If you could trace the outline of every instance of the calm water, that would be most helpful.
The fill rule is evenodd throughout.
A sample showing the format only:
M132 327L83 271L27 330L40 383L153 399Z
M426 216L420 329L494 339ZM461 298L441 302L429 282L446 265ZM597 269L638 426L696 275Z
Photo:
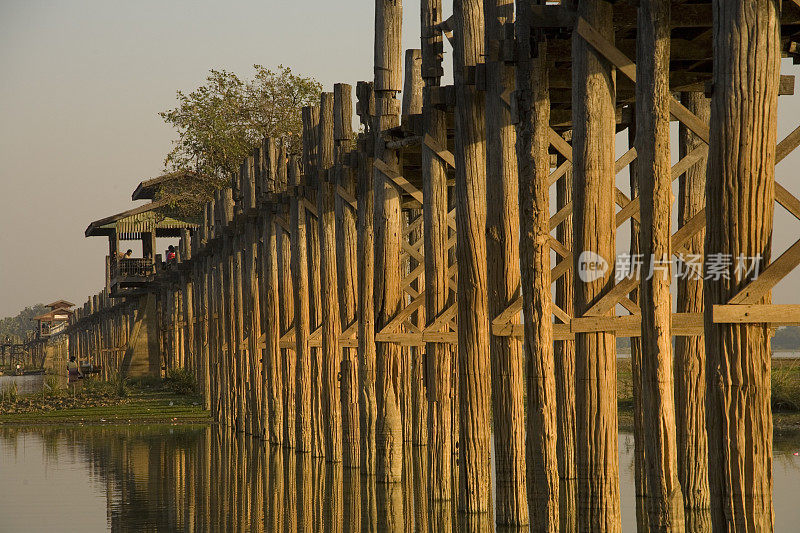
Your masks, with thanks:
M231 437L219 428L172 426L120 427L90 426L70 428L0 428L0 532L66 531L204 531L438 531L454 529L451 507L436 508L426 504L424 474L427 470L423 452L406 457L404 484L378 485L352 471L335 468L311 458L264 447L261 442L242 436ZM777 439L774 462L776 531L792 531L800 521L800 457L792 454L800 450L800 435L790 439ZM624 531L635 531L635 511L633 495L633 436L621 433L620 444ZM472 530L491 530L485 522Z
M31 394L38 392L43 388L44 382L47 376L41 374L37 375L30 375L18 376L8 375L0 376L0 391L16 383L18 394L22 395ZM67 383L67 379L66 375L58 375L60 387L66 387Z

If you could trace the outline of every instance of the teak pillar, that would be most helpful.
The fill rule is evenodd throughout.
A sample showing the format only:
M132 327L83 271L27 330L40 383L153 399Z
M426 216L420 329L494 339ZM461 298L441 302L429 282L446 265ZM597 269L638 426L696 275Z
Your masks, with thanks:
M640 277L642 376L646 450L648 526L653 531L684 531L683 499L677 473L677 449L675 423L671 322L672 317L671 274L671 171L669 130L671 94L669 88L670 31L670 0L642 0L638 10L636 84L636 140L641 212L640 241L644 267Z
M424 355L420 346L403 346L401 352L401 408L404 440L414 446L425 445L427 440L427 402L423 372L424 364ZM405 64L402 95L401 120L404 130L413 126L415 118L420 116L422 111L422 95L423 81L421 75L421 50L408 48L405 52ZM422 236L421 228L417 225L412 228L410 224L422 217L421 209L408 208L401 214L403 239L403 246L414 248ZM409 283L408 288L418 293L424 290L424 283L418 274L409 279L413 272L421 274L424 267L414 254L409 253L406 261L401 261L403 284ZM407 322L421 329L424 327L424 311L418 307L408 318ZM411 295L403 294L403 307L408 306L412 301ZM405 165L401 172L406 172Z
M336 228L334 162L334 93L325 92L321 94L318 136L317 180L317 203L320 250L320 286L322 313L322 383L323 391L322 400L325 435L325 457L330 462L342 462L342 452L341 402L338 377L341 363L341 352L339 346L339 337L341 333L336 255Z
M575 345L573 340L560 340L554 342L554 354L556 382L558 433L559 474L561 487L559 491L559 514L560 530L566 532L575 531L577 522L576 509L577 472L575 450ZM555 303L570 316L574 316L574 289L572 281L571 258L565 257L560 261L569 261L569 272L555 281ZM556 207L558 212L571 204L573 181L571 167L556 183ZM556 227L556 239L568 249L572 252L573 217L571 213ZM565 164L563 156L557 160L558 165Z
M377 417L375 342L374 315L374 270L375 260L373 215L374 217L373 158L374 135L371 130L374 111L374 96L371 82L357 82L358 113L366 132L358 141L357 230L357 251L359 260L357 264L358 300L357 318L358 322L358 369L361 442L361 468L366 475L374 475L376 467L376 448L375 433Z
M338 285L338 303L341 331L348 332L347 339L356 333L357 288L356 269L358 259L357 250L357 206L344 199L345 194L352 199L356 198L356 184L353 135L352 128L352 89L349 84L334 84L334 137L336 154L335 181L332 185L340 192L335 193L336 225L336 254ZM341 374L341 398L343 462L345 467L358 468L360 464L360 434L357 350L346 346L342 349Z
M455 178L458 278L458 366L460 401L459 509L467 513L485 513L490 511L490 427L489 404L491 396L486 257L486 184L484 95L475 87L471 74L484 55L484 20L483 3L479 0L454 0L454 74L456 101L456 167Z
M774 175L780 54L779 2L713 1L714 72L708 164L705 253L707 258L715 254L730 254L732 263L727 278L705 280L705 336L707 359L707 421L712 522L714 530L769 531L773 530L772 477L772 418L770 402L771 353L769 328L762 324L714 324L712 306L726 303L753 278L752 272L738 280L734 268L739 256L760 257L762 269L770 262L775 190ZM770 303L771 295L768 291L746 303Z
M298 189L300 185L300 176L297 159L291 156L288 163L288 180L290 188L291 260L292 275L294 283L294 304L295 316L294 327L295 355L296 359L295 370L296 381L295 392L296 403L295 408L296 424L295 445L298 452L310 452L312 447L311 426L311 357L309 344L310 324L308 275L307 266L307 247L306 228L307 220L302 195Z
M520 293L519 207L518 200L517 158L515 148L516 137L511 114L511 95L515 89L515 74L513 65L504 62L501 52L501 46L507 31L512 31L514 23L514 0L491 0L484 3L486 10L485 24L486 72L486 168L487 174L486 197L487 202L486 241L489 319L501 314ZM492 384L492 413L495 443L496 495L497 524L528 524L528 511L525 466L525 436L523 346L517 337L491 335Z
M248 398L249 411L251 420L252 434L260 438L265 437L264 415L262 411L264 390L263 383L260 341L262 330L259 278L259 266L257 261L258 237L256 216L257 210L257 165L260 159L260 150L256 149L253 155L247 159L246 173L243 182L243 196L245 217L244 258L244 282L247 340L248 355L247 368L249 377Z
M543 36L535 34L531 17L532 5L526 1L517 24L519 50L517 84L517 107L519 114L517 128L517 156L519 164L519 191L520 263L521 267L525 345L525 357L527 361L527 456L528 506L532 528L538 531L559 531L559 479L558 474L555 364L553 346L550 258L549 182L550 164L549 147L550 125L549 71L546 65L546 43Z
M290 228L277 228L278 248L278 280L279 302L279 329L281 338L289 332L294 326L294 311L295 307L294 285L291 264L292 257ZM283 400L283 444L291 448L295 448L296 408L296 359L295 350L281 345ZM277 171L276 177L277 185L277 190L281 195L281 202L278 208L278 216L282 217L290 225L290 203L286 195L288 182L287 178L288 166L286 155L286 139L281 139L279 144L276 163Z
M594 301L614 280L615 248L615 208L613 198L615 183L614 143L615 139L615 84L611 64L575 31L572 42L573 190L575 314L582 317ZM612 331L592 333L576 333L576 446L578 470L578 502L579 530L620 531L616 373L616 338ZM612 6L603 0L586 0L578 4L577 14L608 40L614 42ZM605 271L590 268L600 264L599 257L610 267ZM587 281L580 279L581 271Z
M318 144L318 129L320 117L319 106L308 106L303 108L302 116L303 126L303 169L304 181L303 185L304 201L307 201L305 212L307 219L306 225L309 293L310 331L318 337L322 323L320 243L319 227L316 219L319 214L316 208ZM324 427L322 399L323 391L323 366L322 351L320 347L311 347L311 388L312 454L317 458L325 455Z
M264 315L265 321L263 327L265 337L266 347L264 358L264 367L266 375L265 390L267 396L268 414L267 435L270 442L278 444L282 442L283 424L283 392L281 382L282 365L280 360L281 354L279 342L280 336L278 298L278 274L277 241L274 206L269 203L266 207L267 211L264 217L263 236L264 242L262 276L261 282L264 294Z
M402 3L396 0L376 0L374 56L375 80L375 115L373 119L374 156L392 170L399 171L398 151L386 149L382 135L383 131L399 125L399 101L394 97L401 89L401 45ZM401 308L401 278L400 261L402 232L400 206L401 194L397 187L389 178L376 168L374 172L374 234L375 256L374 278L375 312L375 331L381 331L394 317ZM381 342L376 344L376 383L377 409L376 432L376 463L378 482L399 482L402 475L403 436L399 400L399 379L400 347L393 343Z
M705 366L706 362L704 339L700 336L680 336L675 339L674 363L675 367L675 398L678 462L678 475L683 491L687 530L699 529L704 516L709 521L708 511L710 504L708 481L708 443L706 431L706 383ZM682 227L705 207L706 162L701 160L684 173L679 179L678 212L678 226ZM703 288L702 271L687 277L679 277L677 284L677 313L703 313ZM710 119L710 100L699 92L686 92L681 94L681 103L707 124ZM680 158L704 142L686 127L681 125L679 129ZM688 253L703 256L703 230L685 244Z
M445 161L424 141L421 148L423 192L423 209L426 319L430 324L447 309L449 292L448 281L448 256L447 251L448 229L447 219L448 206L447 169ZM452 345L440 342L428 342L425 347L427 360L428 428L429 477L428 486L433 500L450 500L452 496L451 485L452 465ZM423 135L429 137L441 147L447 148L446 125L446 110L432 104L432 94L440 84L443 73L442 63L443 45L442 32L435 26L441 22L442 0L422 0L422 75L425 86L423 90Z
M266 435L271 443L279 444L283 442L283 400L282 367L280 344L280 319L278 278L279 274L277 242L279 228L275 220L278 206L269 201L263 210L262 249L262 274L261 285L264 299L263 308L265 347L264 357L265 387L264 392L267 396L268 421ZM264 187L266 192L274 194L277 177L277 149L274 140L267 138L263 144L264 172L265 176Z

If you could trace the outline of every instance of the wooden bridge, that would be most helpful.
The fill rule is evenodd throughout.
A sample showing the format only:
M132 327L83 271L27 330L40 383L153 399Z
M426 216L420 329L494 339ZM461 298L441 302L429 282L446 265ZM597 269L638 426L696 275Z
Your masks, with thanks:
M452 17L443 21L441 0L422 0L421 49L401 51L402 1L376 0L374 80L354 86L362 132L353 132L352 85L340 83L303 112L303 154L287 154L283 139L265 139L206 208L198 230L183 229L178 263L158 273L149 290L156 295L161 365L191 370L215 419L230 428L376 476L381 483L400 480L404 446L428 446L431 498L455 501L466 514L490 511L490 460L496 467L496 520L502 524L531 524L536 531L620 530L616 369L616 336L632 337L638 523L653 530L768 530L773 528L769 337L777 325L800 323L800 306L771 304L770 290L800 263L800 240L777 258L770 255L775 202L800 219L800 201L775 179L775 166L800 143L800 127L780 141L776 133L779 94L792 94L794 77L779 75L781 57L799 58L800 2L666 0L553 2L454 0ZM84 357L102 357L104 368L119 368L137 308L98 295L70 329ZM643 258L640 272L616 276L616 231L631 231L631 254ZM673 280L667 262L684 269L699 255L699 275ZM453 54L453 85L442 85L445 39ZM672 183L679 181L677 228L671 228ZM616 174L629 170L630 195L616 187ZM739 270L737 258L757 258L758 269ZM616 133L627 130L628 150L616 151ZM670 121L680 126L678 147L670 146ZM677 307L673 310L670 287L678 289Z

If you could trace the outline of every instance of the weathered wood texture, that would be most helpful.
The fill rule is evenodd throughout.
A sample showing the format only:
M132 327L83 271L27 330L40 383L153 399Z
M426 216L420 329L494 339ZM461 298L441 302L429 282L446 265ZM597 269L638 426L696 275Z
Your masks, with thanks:
M278 230L278 275L279 309L280 316L279 325L280 337L289 334L295 323L294 311L295 307L292 265L291 223L290 202L285 199L278 207L278 216L283 217L288 222L287 227ZM291 448L296 447L296 362L296 350L281 344L283 400L283 444ZM277 171L277 188L279 192L286 194L288 182L288 163L286 155L286 139L281 139L279 143L276 163Z
M449 295L447 242L448 238L447 214L448 210L447 165L430 147L427 143L423 143L421 150L423 193L423 211L426 319L431 323L446 310ZM429 407L428 412L429 488L432 500L450 500L452 496L450 477L452 458L452 345L439 342L428 342L425 347L427 359L426 372ZM442 21L442 0L423 0L421 4L422 22L422 75L425 85L423 92L423 134L434 140L439 147L446 147L446 111L432 105L432 91L439 86L443 71L442 67L443 39L441 31L434 27ZM446 331L446 324L439 328Z
M458 367L460 398L460 448L459 461L460 477L459 508L466 513L485 513L489 511L490 476L489 459L489 440L490 436L489 403L491 395L486 260L486 189L484 96L474 85L470 85L469 71L484 59L484 14L482 2L478 0L455 0L454 5L454 75L456 99L456 176L455 180L457 243L456 250L459 272L457 284L458 312Z
M357 207L344 199L342 193L337 193L335 202L336 216L336 255L338 283L338 300L341 328L346 339L354 338L357 333L356 315L357 309ZM352 129L352 87L346 84L335 84L334 89L334 135L336 156L335 187L352 198L357 197L356 182L355 147ZM359 468L360 462L359 383L358 378L357 350L349 347L342 349L341 371L341 402L343 463L346 468Z
M374 157L394 171L400 170L397 151L387 149L380 132L399 125L400 102L396 99L396 93L401 90L401 46L402 2L390 0L376 0L375 49L375 115L373 119ZM392 180L376 167L374 173L374 245L375 249L374 288L375 303L374 318L376 331L382 330L394 317L401 307L401 278L400 261L401 245L400 192ZM402 474L402 455L403 439L399 400L399 377L400 347L392 343L381 342L376 345L376 396L377 400L376 441L376 471L379 482L399 482Z
M308 268L310 332L318 336L322 321L320 245L319 227L316 219L319 211L306 209L305 213L307 217L306 227ZM304 162L303 169L304 181L303 185L304 200L316 207L317 174L319 111L319 106L303 107L303 146ZM322 350L318 347L311 347L311 410L312 432L312 454L316 457L324 456L324 426L322 400L323 391L322 386L323 381Z
M268 400L268 438L271 443L281 444L283 435L283 396L281 351L280 346L279 301L278 282L279 270L277 250L277 225L275 221L276 214L271 210L264 215L262 235L264 242L262 258L263 265L262 269L263 275L261 282L264 294L264 312L265 322L263 326L266 347L264 355L264 366L267 377L265 390Z
M517 163L515 148L516 137L511 114L511 95L515 88L515 67L502 61L500 46L507 28L511 28L514 22L514 0L493 0L485 2L486 98L486 238L488 309L490 320L503 312L520 291L520 254L518 230L519 226ZM524 365L523 345L518 338L491 335L492 412L495 447L496 493L496 511L498 524L526 524L528 520L525 462ZM544 246L549 261L549 246L545 240ZM540 339L546 343L551 344L551 339Z
M374 214L374 177L372 161L374 134L371 130L373 122L371 109L374 105L373 84L369 82L358 82L357 87L358 113L366 134L359 140L358 161L357 209L357 251L359 259L357 271L358 295L357 322L358 346L358 373L360 386L359 395L361 442L361 468L366 475L374 475L376 467L376 439L377 409L376 386L376 353L374 319L374 269L375 259L373 218Z
M322 344L321 348L323 425L325 432L325 456L329 462L342 462L342 451L341 402L338 376L341 364L341 352L339 346L339 337L342 332L339 311L339 298L336 256L336 224L335 201L336 196L334 169L334 95L328 91L321 94L320 107L320 119L318 128L317 189L317 203L320 255L320 276Z
M401 353L402 362L401 373L401 399L404 441L417 445L424 444L427 440L427 403L422 369L423 365L421 352L418 346L404 346ZM423 99L422 93L423 83L421 73L421 49L408 49L405 53L404 87L402 97L402 117L407 126L411 126L412 115L421 115ZM408 277L422 270L419 256L409 252L407 261L401 261L402 288L407 292L406 283L410 283L408 288L415 293L419 293L425 288L419 276L409 281ZM406 209L402 217L404 241L411 249L417 249L416 244L422 237L420 229L413 229L409 227L421 213L419 209ZM418 308L407 320L416 327L424 327L422 311ZM402 307L408 307L413 301L411 293L403 295ZM403 173L415 171L415 164L409 168L403 167Z
M575 531L577 526L576 504L577 506L577 470L575 448L575 345L573 340L559 340L554 342L554 352L557 404L558 438L557 452L559 465L560 487L559 493L560 531L567 532ZM568 262L570 273L556 280L555 295L555 303L569 316L574 316L573 285L571 277L572 258L564 257L559 260ZM571 167L556 183L556 206L559 211L572 203L572 172ZM570 212L556 228L556 239L564 245L568 251L572 252L573 217ZM562 157L556 160L559 166L567 161Z
M678 464L678 476L682 487L687 530L707 530L710 526L710 515L703 521L703 516L708 514L710 503L708 480L708 447L705 423L706 419L705 347L703 338L679 336L675 338L674 362L675 366L675 398ZM682 227L705 207L706 163L702 161L689 168L680 178L678 201L678 226ZM678 278L676 312L681 313L703 313L703 287L702 272ZM710 121L710 100L700 92L681 93L681 103L704 122ZM681 158L704 142L684 126L679 128L679 146ZM704 231L700 231L684 245L689 254L703 255ZM707 522L704 528L699 522Z
M779 6L776 2L730 2L716 0L713 5L714 73L708 165L705 251L707 257L717 253L760 258L763 265L770 260L775 188L774 175L780 49ZM714 304L724 304L747 284L753 273L738 280L731 267L728 279L705 280L705 336L707 360L707 423L709 454L709 480L714 530L768 531L773 529L772 484L772 420L770 402L770 336L766 325L714 324L712 313ZM770 303L768 293L755 303Z
M590 308L593 301L614 278L613 266L596 279L584 267L597 256L614 266L615 244L614 204L613 200L614 180L615 91L613 73L608 61L576 32L573 36L572 93L573 140L573 217L575 231L573 244L575 273L588 272L587 282L575 277L575 316L581 316ZM578 470L578 506L579 530L620 531L620 517L616 396L616 355L615 336L611 333L576 333L576 443ZM613 43L612 6L602 0L588 0L578 4L577 14Z
M683 498L677 470L677 448L673 394L674 383L673 371L671 323L672 312L671 277L671 204L672 198L669 130L671 94L669 90L670 16L670 0L642 0L638 13L636 88L636 143L639 169L641 208L640 236L646 276L641 276L642 347L645 433L647 468L649 528L660 531L684 531Z
M294 329L295 351L296 362L295 367L296 376L295 397L296 434L295 443L298 452L310 452L312 447L311 402L311 356L309 344L310 326L309 295L307 260L307 240L306 231L307 219L302 196L296 192L300 182L298 162L295 157L290 157L288 164L288 181L294 192L290 197L291 247L292 251L291 258L292 275L294 283L294 308L295 312Z
M530 16L531 5L527 3L518 23L518 42L522 43L519 52L518 93L517 155L519 167L519 190L520 260L523 286L523 304L522 309L525 331L525 354L527 363L527 462L529 514L532 526L539 531L557 531L559 527L559 489L557 445L556 390L553 345L550 258L549 182L550 108L548 74L546 63L546 42L534 33Z

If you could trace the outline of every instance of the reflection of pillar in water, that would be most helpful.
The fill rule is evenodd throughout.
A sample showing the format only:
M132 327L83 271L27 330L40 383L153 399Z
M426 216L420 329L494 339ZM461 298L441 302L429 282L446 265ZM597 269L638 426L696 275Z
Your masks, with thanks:
M413 490L414 471L412 446L405 446L403 456L403 475L401 483L403 503L403 515L408 518L405 522L404 532L411 533L414 531L412 518L414 515L415 505Z
M283 450L275 446L270 446L268 451L269 457L268 475L266 477L265 486L268 486L268 497L269 507L267 517L267 531L282 531L284 522L284 463Z
M343 476L344 510L344 531L348 532L361 533L361 507L362 503L361 486L361 471L358 469L345 469Z
M284 505L283 509L284 529L285 533L295 533L297 530L297 518L296 513L298 508L297 465L297 456L294 451L285 447L282 449L284 466Z
M428 488L428 456L427 449L423 447L413 447L413 458L412 462L413 468L413 479L406 479L405 483L413 486L413 496L414 522L416 525L416 530L421 533L425 533L429 531L428 500L430 494ZM430 531L438 531L436 530L430 529Z
M365 533L375 533L378 527L377 520L377 492L376 477L367 475L363 478L362 493L362 531Z
M334 533L341 533L343 529L344 506L343 489L343 467L342 463L327 463L325 466L325 498L321 500L321 506L324 507L324 531Z
M404 531L405 518L404 514L402 484L398 483L381 483L376 486L377 501L378 531L392 533L399 533Z
M453 504L452 500L444 500L432 501L430 502L429 513L429 521L428 519L429 530L433 532L442 531L453 531Z
M267 487L267 477L265 476L267 460L266 454L267 452L260 439L249 438L248 441L252 456L250 470L253 483L251 490L251 507L252 519L250 522L254 529L261 528L265 522L265 487Z
M324 531L325 527L323 507L320 503L325 501L325 476L324 461L316 459L314 459L312 465L312 475L314 506L313 515L314 531Z
M313 475L312 458L307 454L297 454L297 473L295 489L297 495L297 532L315 532L312 513L314 508L313 495Z

